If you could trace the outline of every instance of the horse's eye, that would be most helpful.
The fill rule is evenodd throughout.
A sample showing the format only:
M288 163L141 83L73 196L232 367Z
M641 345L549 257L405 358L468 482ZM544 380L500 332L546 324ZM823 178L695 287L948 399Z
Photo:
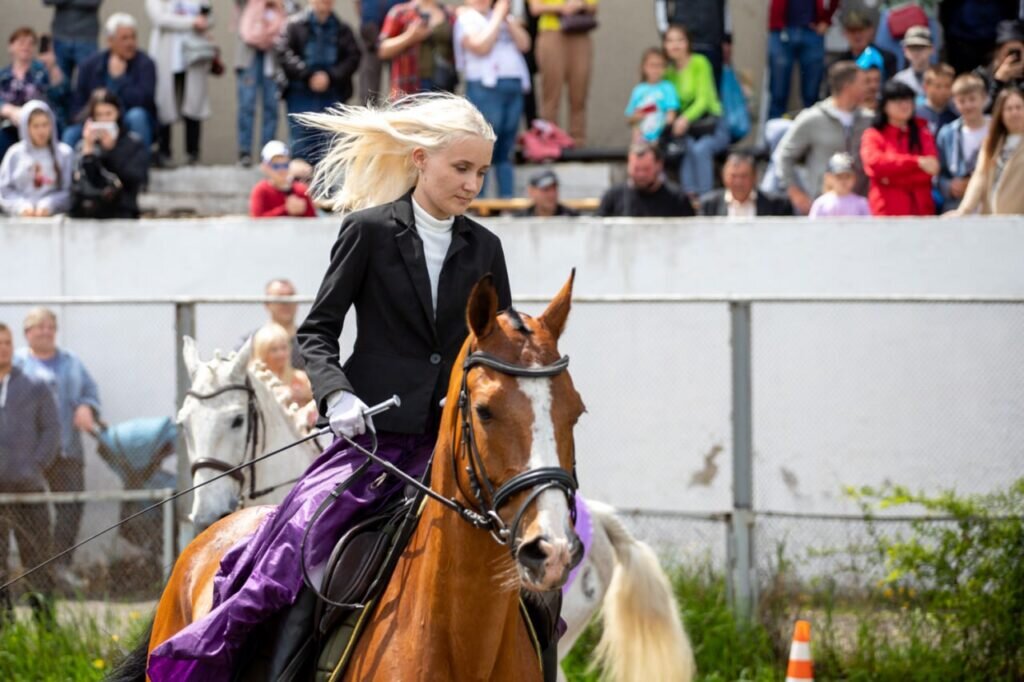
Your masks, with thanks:
M485 405L476 405L475 410L478 417L481 421L487 421L492 420L493 416L489 408Z
M231 428L236 429L240 428L244 424L244 420L243 416L237 415L233 420L231 424Z

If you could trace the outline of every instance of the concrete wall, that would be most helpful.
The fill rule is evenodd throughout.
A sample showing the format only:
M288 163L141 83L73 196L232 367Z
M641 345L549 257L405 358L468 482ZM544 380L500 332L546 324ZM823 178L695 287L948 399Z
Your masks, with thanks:
M622 113L631 89L638 79L639 57L645 47L657 44L658 38L654 23L654 0L602 0L600 14L601 26L595 34L595 64L589 101L589 138L593 146L624 146L629 140ZM235 138L236 90L234 73L230 71L219 79L211 79L211 102L213 117L203 131L203 163L233 163L237 157ZM756 0L731 1L735 37L734 59L739 69L748 72L755 81L755 92L760 92L760 79L764 66L767 3ZM6 18L4 36L17 25L29 25L40 31L48 31L52 12L40 3L23 0L0 0L0 11ZM233 0L212 0L217 23L212 33L229 66L233 68L234 39L231 24ZM142 0L106 0L100 9L103 19L116 11L127 11L137 17L141 24L140 38L143 49L148 45L149 25ZM338 14L349 23L355 20L354 4L345 0L336 0ZM175 129L176 149L181 150L183 130ZM0 57L0 66L6 65L9 59L5 51ZM285 134L282 113L281 135Z

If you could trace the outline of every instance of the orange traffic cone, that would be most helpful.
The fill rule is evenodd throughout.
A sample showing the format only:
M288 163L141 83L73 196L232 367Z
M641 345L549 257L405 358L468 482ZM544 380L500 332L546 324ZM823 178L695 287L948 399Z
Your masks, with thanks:
M787 671L786 682L805 682L813 679L813 667L810 648L810 622L803 620L798 620L795 625Z

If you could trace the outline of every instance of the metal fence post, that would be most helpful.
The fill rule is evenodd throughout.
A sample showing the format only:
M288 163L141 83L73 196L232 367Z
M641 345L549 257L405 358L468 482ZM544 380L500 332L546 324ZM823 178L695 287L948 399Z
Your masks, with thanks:
M191 380L183 358L184 336L196 337L196 304L190 301L177 301L175 305L176 396L175 401L176 410L182 404L191 385ZM191 540L193 530L187 518L192 501L190 494L178 498L176 502L179 535L178 547L182 548ZM177 446L177 490L183 490L190 487L192 478L183 434L179 431Z
M756 603L756 589L754 555L754 517L752 508L753 490L752 442L751 325L751 303L734 301L730 303L730 317L732 364L733 495L733 509L729 521L727 557L729 562L727 573L730 597L740 621L748 621L753 614Z

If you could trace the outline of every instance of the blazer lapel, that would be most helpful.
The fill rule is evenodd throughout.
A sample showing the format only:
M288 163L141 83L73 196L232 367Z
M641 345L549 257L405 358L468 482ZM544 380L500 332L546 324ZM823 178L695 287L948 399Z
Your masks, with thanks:
M422 310L424 313L433 337L437 337L430 287L429 275L426 266L422 241L416 233L412 212L410 193L395 203L394 216L400 230L395 236L397 245L411 280Z

